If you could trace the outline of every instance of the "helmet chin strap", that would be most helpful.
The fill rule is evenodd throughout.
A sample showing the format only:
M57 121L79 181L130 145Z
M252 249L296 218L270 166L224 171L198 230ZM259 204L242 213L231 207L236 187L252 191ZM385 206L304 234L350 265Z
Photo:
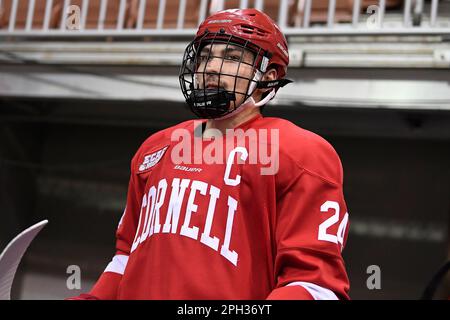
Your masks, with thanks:
M252 100L254 103L255 107L259 107L264 105L270 101L271 100L272 100L276 93L275 89L272 89L267 96L263 99L256 103L254 101L253 97L249 97L248 100Z
M248 109L255 107L254 103L251 103L255 101L251 97L248 99L240 105L240 106L230 113L224 116L218 118L214 118L214 120L224 120L228 118L232 117L245 110Z
M276 93L276 89L272 89L268 95L265 98L258 102L255 102L254 97L250 96L238 107L235 110L228 114L224 116L219 118L215 118L215 120L223 120L232 117L241 112L247 109L263 106L264 105L268 102L274 97ZM260 71L256 71L256 72L247 93L248 95L252 94L252 93L256 87L262 76L262 74Z
M251 84L248 90L247 95L249 95L249 99L248 97L243 103L243 105L249 103L250 103L255 107L259 107L264 105L270 101L274 97L276 93L276 89L274 88L267 94L265 98L257 102L256 103L251 94L254 92L255 88L260 88L260 86L262 75L261 71L257 70Z

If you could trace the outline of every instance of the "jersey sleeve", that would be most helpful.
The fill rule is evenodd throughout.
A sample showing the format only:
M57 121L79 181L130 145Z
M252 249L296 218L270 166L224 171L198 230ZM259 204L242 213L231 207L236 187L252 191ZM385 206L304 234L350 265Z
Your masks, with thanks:
M316 167L323 163L325 169L313 171L303 167L291 158L283 176L279 177L281 186L277 196L277 211L275 237L276 241L275 275L276 279L276 288L269 294L268 299L348 299L349 282L341 252L346 243L348 231L348 216L347 209L343 194L342 167L338 156L331 147L332 151L328 150L322 154L314 154L314 162Z
M139 218L139 208L140 204L138 201L139 197L139 187L137 183L134 171L134 158L131 167L131 174L128 189L126 206L116 232L116 251L115 255L89 293L91 295L100 299L112 300L117 298L118 289L123 275L125 271L136 231Z

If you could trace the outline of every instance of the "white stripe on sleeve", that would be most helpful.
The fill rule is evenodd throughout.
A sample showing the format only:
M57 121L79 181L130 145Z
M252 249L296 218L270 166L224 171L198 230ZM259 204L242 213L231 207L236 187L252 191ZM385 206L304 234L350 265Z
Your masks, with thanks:
M123 275L127 264L128 263L128 259L129 257L125 255L115 255L104 271L105 272L112 272L117 273Z
M313 283L305 282L293 282L286 285L288 286L292 286L297 285L301 286L307 290L315 300L339 300L338 298L333 291L314 284Z

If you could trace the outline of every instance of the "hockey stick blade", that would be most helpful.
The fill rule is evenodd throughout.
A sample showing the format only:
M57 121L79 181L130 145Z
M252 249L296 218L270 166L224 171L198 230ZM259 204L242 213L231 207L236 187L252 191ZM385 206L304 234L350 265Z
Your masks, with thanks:
M44 220L28 228L15 237L6 247L0 256L0 300L10 300L11 290L14 278L18 267L25 252L32 241L35 237L48 222L48 220Z

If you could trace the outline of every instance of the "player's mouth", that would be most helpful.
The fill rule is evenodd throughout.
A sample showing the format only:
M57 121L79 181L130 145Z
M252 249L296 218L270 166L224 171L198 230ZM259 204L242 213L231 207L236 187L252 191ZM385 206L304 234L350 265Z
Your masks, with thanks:
M223 89L225 90L224 86L220 86L216 83L207 83L205 88L208 89Z

